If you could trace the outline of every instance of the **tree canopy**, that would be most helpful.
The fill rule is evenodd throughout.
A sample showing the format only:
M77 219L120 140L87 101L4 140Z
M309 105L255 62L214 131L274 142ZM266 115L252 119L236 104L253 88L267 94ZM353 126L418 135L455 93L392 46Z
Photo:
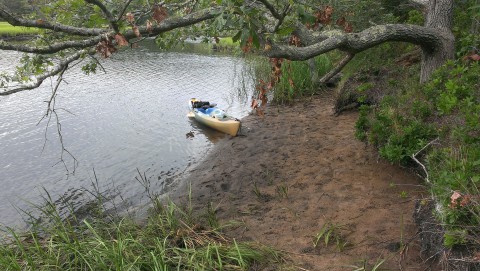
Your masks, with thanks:
M156 38L159 44L168 45L188 37L199 38L217 38L223 36L230 36L241 42L242 49L246 52L252 50L271 58L284 58L292 60L306 60L333 50L343 51L345 57L329 76L333 76L357 53L387 41L400 41L420 45L423 55L421 81L427 81L434 70L454 55L454 38L451 30L454 0L417 1L396 0L394 5L389 1L340 1L335 7L315 1L227 0L189 0L182 2L169 0L160 2L151 0L33 0L30 3L32 12L26 15L18 14L21 8L0 2L0 18L15 26L34 27L43 30L40 37L21 43L0 40L0 49L36 54L23 63L22 76L2 76L0 95L6 95L37 87L47 78L61 74L74 62L98 55L108 57L124 46L134 47L139 40L146 38ZM425 26L395 22L397 18L416 8L425 14ZM8 88L8 82L14 80L30 84ZM96 65L86 63L83 70L93 69ZM397 14L390 17L385 14Z

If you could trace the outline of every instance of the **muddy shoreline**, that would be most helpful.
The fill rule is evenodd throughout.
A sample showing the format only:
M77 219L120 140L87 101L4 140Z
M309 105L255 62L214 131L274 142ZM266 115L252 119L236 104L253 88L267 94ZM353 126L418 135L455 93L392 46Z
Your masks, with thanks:
M416 227L412 216L416 200L428 196L420 179L410 172L382 161L373 147L366 145L354 138L356 112L345 112L336 118L333 114L333 99L331 94L322 94L297 103L293 106L271 106L267 109L265 117L249 116L243 119L242 135L237 137L226 137L215 145L202 162L187 173L179 185L168 194L175 201L185 201L190 184L193 207L199 210L210 204L214 207L220 220L225 222L233 220L240 222L240 226L227 230L228 234L238 239L263 243L285 252L297 266L306 270L348 270L347 265L361 266L365 262L372 266L383 260L382 267L391 270L429 270L421 256ZM330 227L332 235L338 236L327 242L324 237L317 238L324 227Z

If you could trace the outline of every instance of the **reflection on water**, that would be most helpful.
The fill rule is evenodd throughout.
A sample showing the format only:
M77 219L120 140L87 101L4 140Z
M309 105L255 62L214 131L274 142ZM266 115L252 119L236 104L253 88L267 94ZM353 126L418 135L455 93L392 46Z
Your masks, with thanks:
M226 136L198 125L186 117L188 100L193 97L214 101L231 115L241 118L248 113L248 100L250 89L238 96L239 88L244 89L240 78L246 66L243 59L225 56L191 54L178 52L161 52L147 45L140 48L124 51L102 62L107 72L86 76L78 70L68 71L56 102L65 146L78 162L75 175L68 175L61 161L62 153L55 120L38 122L45 113L46 107L45 101L50 97L53 82L45 82L41 88L0 98L0 212L0 223L10 225L19 221L19 216L11 205L26 207L25 200L35 201L43 188L53 195L61 195L71 190L90 185L94 179L93 168L101 186L115 185L123 196L138 205L141 201L142 186L135 180L137 169L148 176L155 176L152 188L161 190L167 180L171 180L180 174L190 165L203 157L197 155L204 152L217 140ZM0 51L0 72L11 69L20 56L18 53ZM73 159L63 152L64 160L69 171L73 166ZM194 138L187 138L186 134L192 130Z

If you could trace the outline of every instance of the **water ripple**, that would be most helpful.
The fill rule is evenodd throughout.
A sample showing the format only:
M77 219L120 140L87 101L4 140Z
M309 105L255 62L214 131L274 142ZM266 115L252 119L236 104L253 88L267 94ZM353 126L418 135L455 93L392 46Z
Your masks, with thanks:
M159 189L164 185L163 174L174 176L181 172L193 161L198 160L195 155L210 146L215 138L223 135L200 127L185 117L187 100L193 97L213 100L233 115L241 117L248 113L247 102L232 98L241 84L239 76L246 63L241 59L231 57L178 53L165 53L147 47L136 50L126 50L102 62L107 71L88 76L83 75L79 69L67 72L56 102L57 108L66 108L69 112L58 110L65 147L75 156L79 164L75 175L67 177L64 165L58 163L62 154L54 119L47 128L47 120L36 125L45 113L46 107L44 101L52 94L49 82L38 89L0 98L0 180L0 208L1 224L11 225L19 222L19 216L11 204L24 208L27 201L36 201L43 187L55 195L61 195L87 185L91 182L94 168L102 187L107 187L112 181L134 202L139 202L142 188L134 179L138 170L144 171L156 181L153 185ZM0 71L10 71L21 55L14 52L0 51ZM64 159L71 170L73 159L64 153ZM192 131L197 135L192 139L186 139L185 133Z

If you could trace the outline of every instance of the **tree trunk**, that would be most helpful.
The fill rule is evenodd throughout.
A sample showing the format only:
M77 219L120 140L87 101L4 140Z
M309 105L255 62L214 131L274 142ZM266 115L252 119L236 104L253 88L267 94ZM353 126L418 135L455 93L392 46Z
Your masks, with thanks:
M429 80L433 72L444 64L448 60L454 58L454 36L451 30L452 26L454 0L430 0L427 6L427 13L425 27L440 30L440 44L439 44L433 48L425 46L421 46L423 51L421 67L420 82L423 83Z

